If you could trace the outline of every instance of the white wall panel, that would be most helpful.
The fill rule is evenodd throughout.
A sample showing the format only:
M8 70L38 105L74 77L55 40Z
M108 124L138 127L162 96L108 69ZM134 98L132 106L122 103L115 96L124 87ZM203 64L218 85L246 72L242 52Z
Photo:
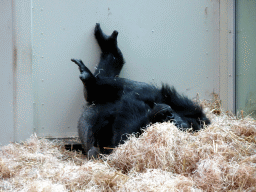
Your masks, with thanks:
M32 135L34 130L33 127L33 103L32 70L32 57L31 34L31 0L22 0L24 1L17 0L13 0L12 3L13 30L12 32L13 38L12 37L13 48L13 88L14 100L13 104L14 114L14 133L15 141L23 141Z
M1 132L0 137L0 145L6 144L10 142L10 141L14 142L14 124L13 101L13 57L12 53L13 48L12 43L12 2L8 0L0 1L0 18L2 18L0 21L0 79L0 84L1 82L0 91L0 128Z
M71 58L80 58L92 71L99 60L100 51L93 36L93 30L96 22L100 22L104 31L109 34L114 30L119 30L118 42L126 60L121 76L139 81L143 81L159 85L163 82L176 86L178 90L192 98L199 92L200 99L209 99L212 92L219 93L219 1L212 1L208 0L196 1L185 0L181 1L167 0L155 1L141 0L119 1L115 0L111 1L58 0L54 1L46 0L32 0L32 26L33 78L33 90L35 106L34 111L34 126L39 136L58 137L77 136L76 125L84 103L82 91L82 84L79 79L79 71L77 66L70 61Z

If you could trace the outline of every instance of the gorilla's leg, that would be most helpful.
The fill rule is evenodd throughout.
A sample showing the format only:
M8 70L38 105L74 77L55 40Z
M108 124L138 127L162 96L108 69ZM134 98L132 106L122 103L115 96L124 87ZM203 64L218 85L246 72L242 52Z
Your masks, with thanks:
M83 60L71 59L71 61L78 65L79 69L81 73L79 77L85 86L89 85L87 84L95 83L96 79L89 69L86 67L82 61Z
M94 139L92 130L94 126L96 123L96 119L98 110L96 106L90 106L85 108L78 122L78 131L79 139L81 140L82 146L86 154L88 154L88 152L94 145L95 139Z
M77 64L81 73L79 76L84 85L84 97L86 101L91 102L91 98L95 97L94 96L94 91L90 91L96 88L97 79L95 77L91 72L84 64L82 61L83 60L71 59L71 61Z
M117 42L118 31L113 31L113 33L109 36L103 33L99 23L97 23L95 27L94 35L100 47L102 52L100 62L95 71L94 75L98 77L114 77L118 76L124 64L124 59L121 51L118 47Z

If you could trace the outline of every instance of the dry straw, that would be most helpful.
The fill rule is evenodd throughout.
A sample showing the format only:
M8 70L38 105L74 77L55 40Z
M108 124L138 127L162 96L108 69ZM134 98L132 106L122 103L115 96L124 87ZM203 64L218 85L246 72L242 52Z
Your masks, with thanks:
M5 191L27 191L31 192L68 191L234 191L256 191L256 121L248 117L237 119L217 109L214 103L214 109L208 108L208 115L213 123L209 126L197 133L184 132L180 131L171 123L156 124L149 126L145 132L137 139L133 134L128 141L114 150L112 154L104 157L100 160L88 161L81 153L66 151L61 143L54 141L50 141L43 139L38 139L36 135L32 135L26 142L19 144L15 143L1 147L0 154L0 190Z

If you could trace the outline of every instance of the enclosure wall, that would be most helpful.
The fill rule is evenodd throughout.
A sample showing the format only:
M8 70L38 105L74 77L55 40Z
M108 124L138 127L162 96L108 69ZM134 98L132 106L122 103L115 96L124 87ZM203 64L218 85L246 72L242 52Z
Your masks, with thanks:
M94 38L93 32L96 21L100 23L104 31L109 34L114 30L118 30L118 44L124 55L126 63L120 76L135 80L159 85L163 82L177 87L178 91L194 99L198 95L200 99L212 99L212 92L219 93L219 1L204 0L200 1L171 1L167 0L155 1L142 0L118 1L81 1L65 1L33 0L32 23L33 67L33 82L34 100L36 107L36 131L39 136L56 137L68 137L77 135L76 125L84 103L82 84L80 81L78 68L69 59L74 58L82 59L93 72L100 58L100 50Z
M225 86L220 87L220 78L225 76L225 67L220 68L220 39L222 35L220 25L220 0L183 1L165 0L155 1L151 0L109 1L88 1L80 0L74 1L26 0L22 1L18 0L9 1L5 0L0 3L2 29L0 33L2 43L0 47L1 65L1 100L0 119L2 123L1 130L5 135L0 136L1 144L5 144L10 141L23 141L35 132L39 137L64 138L77 136L77 122L85 103L83 96L83 86L79 78L79 69L69 59L74 58L82 59L89 69L94 71L100 56L100 50L94 38L93 32L95 23L99 22L106 33L111 34L113 30L119 31L118 44L123 53L126 63L121 73L122 77L145 82L159 86L162 82L175 86L177 90L193 99L212 99L212 93L220 94L220 89L225 90ZM222 44L223 52L227 55L226 46ZM230 94L223 94L225 103ZM224 57L222 64L226 62Z
M14 141L14 123L13 100L13 51L12 36L13 38L12 31L12 1L6 0L0 1L0 19L1 17L0 26L0 70L0 80L1 84L0 89L0 128L1 132L0 141L0 145L2 145L12 141Z
M237 93L236 91L237 105L237 110L241 115L241 110L245 112L243 115L251 115L256 118L256 77L255 73L256 69L256 12L256 0L247 0L241 1L241 0L236 2L236 10L237 8L236 17L236 23L237 27L236 30L237 34L236 39L236 59L237 81L236 85Z

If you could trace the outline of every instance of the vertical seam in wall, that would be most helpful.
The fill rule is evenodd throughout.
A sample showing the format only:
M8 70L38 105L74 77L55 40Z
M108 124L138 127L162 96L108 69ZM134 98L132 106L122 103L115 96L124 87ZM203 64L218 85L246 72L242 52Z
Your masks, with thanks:
M31 45L31 70L32 74L31 78L32 82L32 96L33 104L32 111L33 115L32 113L33 129L33 134L37 133L36 132L37 121L36 118L37 117L36 114L37 114L36 111L37 106L35 100L34 87L35 89L34 85L35 83L34 79L35 81L34 74L34 66L33 64L34 58L33 54L34 56L33 43L33 0L29 1L31 2L31 31L30 30L31 35L30 39Z
M229 0L228 9L228 71L229 75L228 84L228 99L229 97L228 106L228 110L233 112L234 114L235 112L235 10L235 0Z
M219 69L219 75L218 73L219 77L219 86L218 84L219 88L219 99L220 99L221 85L220 87L221 81L221 73L220 75L221 71L221 64L220 59L221 61L220 53L221 55L220 49L221 51L220 46L221 48L221 42L220 44L221 40L220 42L221 38L221 28L220 24L221 16L221 9L220 11L221 5L221 1L219 1L219 59L218 57L219 67L218 65ZM221 103L221 100L220 101Z
M236 77L237 72L236 65L236 0L234 0L234 8L233 6L234 10L234 28L233 26L234 30L234 53L233 51L234 55L234 98L235 96L234 101L234 113L237 114L237 102L236 89L237 77L236 79L237 75Z
M13 120L14 136L14 141L18 140L17 139L17 134L16 136L17 130L17 77L16 79L17 73L17 55L16 38L16 33L15 22L15 18L14 13L15 15L14 4L14 0L12 0L12 34L13 52L13 61L12 66L13 64L12 70L13 68Z

